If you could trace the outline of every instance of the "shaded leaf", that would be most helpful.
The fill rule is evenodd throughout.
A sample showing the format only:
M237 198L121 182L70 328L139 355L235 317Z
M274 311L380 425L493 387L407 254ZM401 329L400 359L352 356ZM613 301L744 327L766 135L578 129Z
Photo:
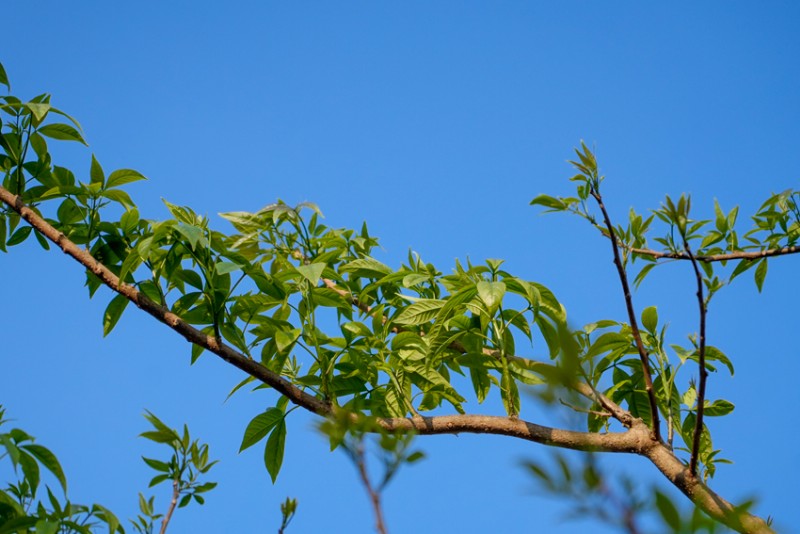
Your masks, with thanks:
M286 432L286 426L285 419L281 419L269 437L265 447L264 459L267 470L271 478L273 483L275 483L283 461Z

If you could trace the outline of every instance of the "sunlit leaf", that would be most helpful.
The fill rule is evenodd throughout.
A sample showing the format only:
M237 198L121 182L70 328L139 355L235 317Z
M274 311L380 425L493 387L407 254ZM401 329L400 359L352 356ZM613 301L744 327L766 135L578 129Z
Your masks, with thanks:
M263 439L284 417L284 412L277 408L273 407L254 417L249 423L244 433L243 439L239 451L241 452Z

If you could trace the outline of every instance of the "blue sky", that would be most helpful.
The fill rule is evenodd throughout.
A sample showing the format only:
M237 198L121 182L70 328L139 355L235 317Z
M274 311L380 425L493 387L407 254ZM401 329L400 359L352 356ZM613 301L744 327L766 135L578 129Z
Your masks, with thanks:
M542 216L527 204L536 194L570 194L570 150L583 139L594 147L606 177L604 194L613 216L622 221L631 205L641 212L658 207L666 194L690 193L700 215L710 215L715 197L726 210L741 204L741 226L769 193L799 187L795 154L800 142L800 76L798 72L800 8L793 2L679 2L664 6L570 2L239 3L224 9L208 2L39 2L34 11L26 1L5 1L2 57L17 97L52 92L54 104L80 119L91 148L59 147L60 160L84 176L93 152L106 169L134 167L150 179L129 189L146 217L166 217L161 197L205 213L257 209L277 199L318 202L332 227L359 227L364 219L382 242L381 261L398 266L411 248L448 273L455 258L505 258L508 270L548 285L565 304L575 325L607 317L624 320L624 307L607 245L583 222L564 216ZM284 469L273 487L256 449L236 455L246 422L275 399L268 393L243 394L223 402L240 375L209 355L189 368L189 347L165 328L129 309L112 335L102 340L101 317L110 293L101 290L92 302L86 298L82 271L57 252L44 253L32 241L0 257L4 341L0 350L0 399L16 422L57 453L67 471L73 501L99 501L126 518L136 513L136 492L145 490L150 475L138 456L156 452L135 436L146 428L142 412L147 408L174 426L186 422L221 461L211 478L221 482L204 507L179 511L171 532L272 532L278 528L278 504L287 495L299 498L299 514L289 532L372 532L373 519L352 465L313 430L314 419L301 414L291 420ZM709 316L709 339L734 359L737 375L712 374L708 394L735 402L734 414L710 422L715 444L736 464L721 467L712 485L728 498L759 497L758 513L773 515L787 533L800 521L796 505L800 459L791 422L798 400L797 291L795 257L771 261L764 292L758 295L749 275L714 299ZM492 436L419 438L429 459L403 471L386 493L387 521L392 532L529 532L583 532L587 523L561 521L565 506L532 494L533 483L518 466L521 459L549 457L542 447ZM697 328L692 276L687 264L663 266L634 296L638 309L657 304L677 343ZM609 470L655 481L655 469L639 458L601 458Z

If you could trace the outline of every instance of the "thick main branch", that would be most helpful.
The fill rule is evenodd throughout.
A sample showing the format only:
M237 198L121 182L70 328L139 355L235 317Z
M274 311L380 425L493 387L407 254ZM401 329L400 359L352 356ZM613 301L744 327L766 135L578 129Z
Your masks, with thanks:
M321 416L332 415L334 407L301 389L276 373L225 344L220 340L195 328L167 308L153 301L132 286L124 283L111 271L88 252L77 245L22 202L21 198L0 187L0 200L15 211L36 230L96 276L109 288L127 298L138 307L169 327L190 342L204 348L253 377L274 388L296 405ZM465 432L498 434L521 438L549 445L576 449L615 452L623 452L630 449L629 438L621 438L628 433L599 435L594 433L559 430L515 419L474 415L454 415L423 418L384 418L377 421L387 429L412 429L421 434L440 434Z

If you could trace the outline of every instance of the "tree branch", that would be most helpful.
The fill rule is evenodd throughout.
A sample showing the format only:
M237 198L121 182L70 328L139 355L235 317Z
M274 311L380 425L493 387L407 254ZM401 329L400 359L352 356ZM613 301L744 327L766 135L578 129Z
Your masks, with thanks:
M701 434L703 429L703 419L707 373L705 362L706 305L704 300L703 279L699 269L698 264L694 257L688 242L684 236L684 248L691 261L695 275L697 284L697 290L696 294L699 306L699 367L699 380L697 400L697 411L695 424L690 462L690 473L696 476Z
M754 260L769 257L800 253L800 246L793 245L779 248L748 252L743 251L711 255L702 255L694 256L694 260L701 262L708 263L742 259L749 260ZM651 257L655 259L693 260L691 256L685 252L665 252L641 248L629 248L630 252Z
M667 446L659 442L650 442L649 446L641 454L649 459L670 482L675 486L697 506L712 518L738 532L747 533L770 533L774 532L763 519L749 513L745 510L732 504L710 489L700 478L693 476L685 464L675 456Z
M468 433L505 435L547 445L586 451L633 453L649 458L663 474L698 506L715 519L741 532L772 532L764 520L738 509L715 493L690 472L684 464L664 445L656 438L645 424L609 400L600 403L625 424L624 418L628 419L629 430L623 433L592 433L555 429L508 417L475 415L458 415L404 418L379 418L378 423L387 430L412 430L424 435ZM216 339L196 329L165 307L152 301L132 286L122 283L117 276L88 252L79 247L22 202L21 198L0 186L0 200L16 212L35 229L97 277L108 287L127 298L141 309L174 330L188 341L204 348L253 377L274 388L296 405L322 416L331 415L335 408L293 385L289 381ZM574 389L587 397L605 399L587 384L575 382Z
M173 482L173 490L169 506L166 514L163 520L161 525L160 534L165 534L174 511L177 504L180 492L179 487L179 480L175 479Z
M642 365L642 370L649 401L653 432L656 440L661 441L658 407L653 386L649 358L642 341L632 301L632 297L625 270L621 261L618 246L618 240L599 191L592 185L591 194L596 201L602 213L606 227L609 233L613 251L614 261L623 290L629 320L632 332Z
M379 534L387 534L380 499L380 494L373 487L370 481L366 466L366 461L363 442L359 442L353 454L361 480L369 496L375 516L376 524L376 529Z
M0 186L0 201L8 205L35 229L96 276L109 288L127 298L138 307L175 331L188 341L200 346L253 377L272 387L285 396L293 403L318 415L327 416L333 413L334 407L301 389L271 370L237 351L216 338L199 331L167 308L154 302L132 286L121 282L117 276L87 251L79 247L22 202L21 198ZM627 452L631 451L630 438L622 438L628 433L608 434L598 434L555 429L516 419L475 415L441 416L405 418L379 418L378 423L387 430L400 429L414 430L421 434L451 434L460 432L507 435L554 446L583 450L594 450L612 452Z
M631 413L620 406L585 383L574 381L565 385L592 400L597 402L626 427L631 428L634 418ZM372 316L372 308L361 302L350 292L339 287L332 279L322 279L325 286L333 290L346 299L368 316ZM507 360L517 363L529 370L539 369L550 374L554 374L559 370L556 366L513 355L506 355ZM448 344L450 348L465 355L467 349L457 340ZM483 353L497 359L502 357L501 352L490 348L484 348ZM395 326L391 331L396 334L405 330L403 328ZM383 325L389 320L383 315L381 318Z

